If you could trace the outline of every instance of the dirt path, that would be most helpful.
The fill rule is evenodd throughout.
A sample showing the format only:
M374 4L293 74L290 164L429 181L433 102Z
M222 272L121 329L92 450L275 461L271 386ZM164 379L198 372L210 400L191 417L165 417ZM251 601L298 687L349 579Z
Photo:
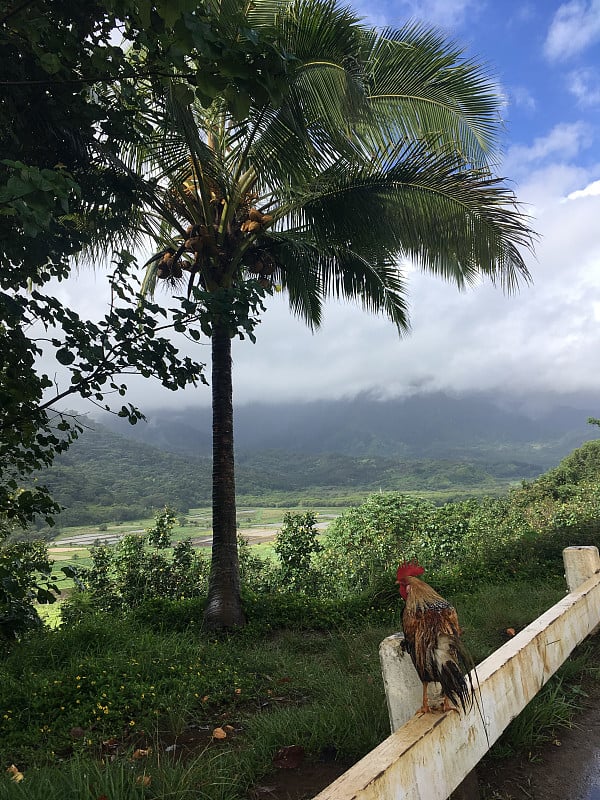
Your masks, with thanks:
M588 695L585 699L584 709L575 719L571 728L557 729L555 742L548 743L535 757L533 761L524 757L520 759L496 761L488 759L477 769L485 800L600 800L600 683L584 686Z

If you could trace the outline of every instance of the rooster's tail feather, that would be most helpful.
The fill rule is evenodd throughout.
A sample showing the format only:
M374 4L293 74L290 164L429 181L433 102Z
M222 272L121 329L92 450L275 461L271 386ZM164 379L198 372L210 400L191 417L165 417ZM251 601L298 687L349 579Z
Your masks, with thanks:
M470 673L464 675L458 666L454 661L446 661L442 668L440 676L440 682L443 694L456 706L460 705L462 709L465 713L472 708L474 700L474 689Z

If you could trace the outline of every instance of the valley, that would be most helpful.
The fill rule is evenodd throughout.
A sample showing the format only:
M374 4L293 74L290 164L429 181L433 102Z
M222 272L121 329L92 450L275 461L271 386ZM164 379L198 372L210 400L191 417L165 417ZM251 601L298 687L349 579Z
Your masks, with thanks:
M303 404L239 406L236 410L236 489L238 507L283 509L287 508L344 507L358 505L372 492L398 491L432 500L436 504L503 493L525 481L533 480L586 440L596 438L598 429L587 424L586 410L575 407L555 407L534 419L507 402L484 396L459 397L437 394L380 402L365 396L345 401L318 401ZM152 517L155 510L167 504L188 517L191 509L203 510L191 523L201 525L210 508L212 490L209 409L190 410L158 409L148 413L148 419L133 426L107 414L98 420L80 416L84 430L71 448L37 478L64 508L56 521L59 532L76 526L127 525ZM51 541L58 530L40 528L37 533ZM589 414L597 404L590 403Z

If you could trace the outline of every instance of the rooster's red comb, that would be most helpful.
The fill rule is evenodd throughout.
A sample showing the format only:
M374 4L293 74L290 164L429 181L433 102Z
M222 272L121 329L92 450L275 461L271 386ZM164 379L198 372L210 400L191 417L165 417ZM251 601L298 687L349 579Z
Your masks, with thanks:
M416 560L414 560L409 562L405 561L400 564L397 571L397 583L408 577L416 577L422 575L425 571L423 567L418 564Z

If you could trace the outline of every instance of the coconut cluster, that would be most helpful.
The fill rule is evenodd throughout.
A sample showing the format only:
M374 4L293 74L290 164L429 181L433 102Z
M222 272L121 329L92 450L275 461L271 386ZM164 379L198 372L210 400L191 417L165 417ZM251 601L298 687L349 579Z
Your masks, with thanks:
M269 214L263 214L255 208L251 208L248 213L248 216L246 220L242 222L240 229L242 232L255 233L270 224L273 220L273 216Z
M205 265L217 269L219 260L228 261L235 253L242 238L249 235L254 238L274 221L273 214L263 213L255 207L258 196L250 192L241 200L232 219L228 223L224 238L217 238L226 202L218 188L210 186L210 220L205 224L195 224L188 227L178 249L168 247L154 259L157 263L156 276L160 279L180 279L185 271L198 274ZM262 285L269 286L276 267L275 261L265 250L252 248L245 256L245 266L250 273L257 275ZM176 212L182 216L189 215L190 211L201 218L205 217L205 211L200 204L195 183L190 180L185 182L183 189L184 203L180 195L173 194L171 199Z

